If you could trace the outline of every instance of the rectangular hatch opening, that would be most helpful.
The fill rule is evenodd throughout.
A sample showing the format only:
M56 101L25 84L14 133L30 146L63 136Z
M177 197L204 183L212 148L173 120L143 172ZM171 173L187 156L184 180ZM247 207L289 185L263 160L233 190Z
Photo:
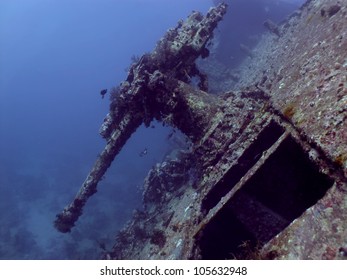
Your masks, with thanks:
M259 134L257 138L244 152L239 159L237 164L230 168L224 176L210 191L206 196L202 202L201 208L203 213L207 214L220 200L223 196L231 190L231 189L261 157L262 153L271 147L285 131L283 127L282 127L272 120Z
M293 220L297 218L308 208L312 206L325 195L326 191L333 185L333 180L325 174L320 173L316 165L310 161L307 155L292 137L288 137L248 181L230 199L214 216L202 230L197 234L195 245L202 259L245 259L254 258L254 253L275 236L286 228ZM226 179L224 185L230 185Z

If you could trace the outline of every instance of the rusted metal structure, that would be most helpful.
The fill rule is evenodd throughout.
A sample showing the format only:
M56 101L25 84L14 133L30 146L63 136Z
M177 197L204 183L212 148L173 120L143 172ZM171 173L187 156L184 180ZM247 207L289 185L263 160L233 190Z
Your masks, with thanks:
M206 43L212 38L213 30L226 12L226 5L222 4L211 10L204 16L194 13L162 38L153 52L145 55L131 67L127 80L120 85L119 94L112 105L100 133L107 139L107 145L73 202L57 218L55 225L62 232L68 232L82 212L82 208L89 196L96 192L96 185L133 131L142 123L149 124L151 120L156 119L178 128L192 140L192 150L182 152L175 158L169 158L151 169L145 181L143 197L144 211L136 211L131 221L119 232L113 249L103 257L110 259L344 259L347 253L347 77L347 6L332 0L311 0L278 28L279 36L270 33L262 38L252 57L247 59L240 71L240 79L233 84L233 90L216 95L207 94L207 77L198 70L194 61L200 56L207 57ZM199 78L199 89L189 84L194 76Z
M208 57L208 51L206 45L211 38L214 30L226 11L226 4L222 4L211 10L204 16L197 12L193 12L185 22L180 22L176 28L168 31L166 35L160 40L152 53L143 55L139 61L131 66L127 79L120 86L118 95L113 99L110 110L99 133L107 140L107 144L94 165L73 202L65 208L63 212L57 216L55 223L56 228L62 232L69 232L78 218L82 214L82 210L88 198L96 192L98 183L133 132L144 122L148 126L153 119L163 121L178 128L194 141L198 140L204 133L217 106L216 102L206 93L202 91L207 89L206 78L198 69L195 64L195 60L199 57ZM193 89L188 84L195 75L200 79L199 86L201 90Z

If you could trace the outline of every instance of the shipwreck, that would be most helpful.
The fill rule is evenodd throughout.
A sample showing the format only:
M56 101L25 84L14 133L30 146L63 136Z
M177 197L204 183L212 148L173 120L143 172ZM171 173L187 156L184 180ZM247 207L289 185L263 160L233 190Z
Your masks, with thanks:
M237 79L230 78L212 82L208 75L209 63L205 63L201 71L196 62L198 58L207 58L210 52L207 45L213 39L213 32L227 11L227 5L223 3L211 9L204 15L194 11L185 21L180 21L175 28L168 30L152 52L145 54L130 66L127 78L118 88L99 133L106 139L106 145L73 201L56 217L55 226L60 232L69 232L79 217L88 198L96 192L98 183L133 132L142 124L149 125L153 119L179 129L192 143L190 149L178 152L175 158L167 158L150 170L144 184L143 211L135 211L133 217L118 234L113 248L104 254L104 259L346 259L347 253L347 8L345 1L325 0L313 0L307 2L277 27L267 22L268 32L240 69ZM209 93L209 82L217 84L225 91L217 94Z

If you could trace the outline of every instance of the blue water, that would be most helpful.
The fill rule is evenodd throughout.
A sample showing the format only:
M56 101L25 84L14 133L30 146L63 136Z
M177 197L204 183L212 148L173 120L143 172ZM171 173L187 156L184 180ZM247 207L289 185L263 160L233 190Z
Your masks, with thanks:
M100 243L105 244L106 248L111 248L117 230L121 228L136 208L141 209L141 188L143 180L150 168L176 145L166 138L173 129L154 123L155 128L140 127L122 150L98 187L98 192L88 202L81 217L71 233L63 234L56 231L53 226L55 215L71 202L105 143L97 132L108 110L108 98L101 99L99 90L117 85L126 77L125 69L130 65L132 55L140 55L153 49L156 42L168 28L174 27L179 19L184 18L193 10L206 12L212 4L212 0L61 0L57 1L23 0L0 0L0 7L0 225L0 259L95 259L101 255ZM255 0L244 0L245 5L252 8ZM149 150L146 156L138 156L145 149ZM241 5L237 0L232 5Z

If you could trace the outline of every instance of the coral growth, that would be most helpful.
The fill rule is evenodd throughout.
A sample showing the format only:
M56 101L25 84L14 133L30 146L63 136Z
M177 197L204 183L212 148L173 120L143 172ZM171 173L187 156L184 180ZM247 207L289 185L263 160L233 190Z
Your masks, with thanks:
M296 104L291 103L289 104L285 107L283 111L283 115L289 120L291 120L296 112L295 105Z

